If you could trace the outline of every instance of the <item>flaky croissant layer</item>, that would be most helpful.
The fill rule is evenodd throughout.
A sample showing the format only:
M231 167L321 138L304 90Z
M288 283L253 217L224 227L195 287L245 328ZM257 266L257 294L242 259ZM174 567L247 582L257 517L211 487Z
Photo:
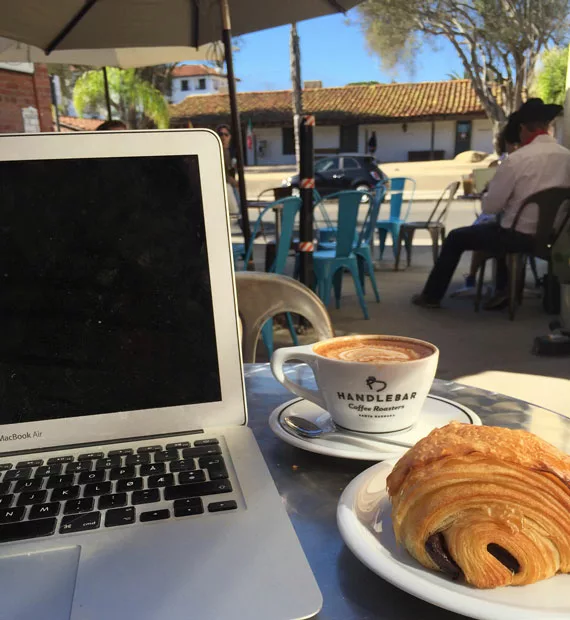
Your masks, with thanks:
M478 427L453 423L443 428L435 430L402 457L386 481L392 502L392 520L397 540L425 567L446 572L478 588L492 588L505 585L526 585L552 576L559 572L570 573L570 458L530 433L495 427Z

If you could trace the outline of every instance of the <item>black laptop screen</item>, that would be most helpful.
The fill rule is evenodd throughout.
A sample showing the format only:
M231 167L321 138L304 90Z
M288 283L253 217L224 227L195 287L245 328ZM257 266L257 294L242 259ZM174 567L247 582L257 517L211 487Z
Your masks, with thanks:
M144 157L0 162L0 424L219 401L221 395L198 160L197 156Z

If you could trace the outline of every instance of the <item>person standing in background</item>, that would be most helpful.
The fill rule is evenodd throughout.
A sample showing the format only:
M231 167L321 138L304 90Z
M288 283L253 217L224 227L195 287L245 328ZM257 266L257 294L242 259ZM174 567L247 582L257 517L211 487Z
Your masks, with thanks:
M231 151L232 143L232 137L230 129L228 125L222 124L216 128L216 132L220 138L223 148L223 155L227 186L228 206L230 215L238 216L238 222L241 226L240 210L238 190L238 182L236 178L236 172Z
M372 130L371 134L370 139L369 137L367 148L368 146L368 153L373 156L374 156L375 153L377 149L377 143L376 132Z

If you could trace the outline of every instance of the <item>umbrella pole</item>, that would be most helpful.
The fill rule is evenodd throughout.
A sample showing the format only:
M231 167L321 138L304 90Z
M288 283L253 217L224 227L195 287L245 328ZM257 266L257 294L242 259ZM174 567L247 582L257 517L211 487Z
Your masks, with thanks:
M104 80L105 99L106 103L107 111L107 120L112 120L111 104L108 79L107 70L106 66L102 68Z
M231 114L232 128L232 139L236 148L237 168L243 233L246 248L249 247L251 235L249 220L246 189L244 171L244 159L243 144L237 98L236 87L233 63L231 33L231 26L228 0L220 0L220 5L223 29L222 34L222 39L224 46Z
M313 220L314 190L315 186L314 173L313 131L316 117L309 115L302 118L300 129L300 179L299 184L302 203L300 211L300 240L299 244L300 262L300 281L307 286L312 287L313 281Z

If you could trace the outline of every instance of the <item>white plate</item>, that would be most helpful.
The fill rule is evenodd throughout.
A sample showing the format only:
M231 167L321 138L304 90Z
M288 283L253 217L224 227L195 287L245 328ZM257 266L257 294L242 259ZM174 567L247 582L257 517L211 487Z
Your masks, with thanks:
M386 479L396 459L374 465L355 478L347 487L340 498L337 511L337 521L342 538L358 559L379 576L406 592L440 607L481 620L568 620L570 616L570 575L558 575L550 579L526 586L497 588L492 590L479 590L453 581L441 573L424 568L396 543L391 520L391 506L386 493Z
M378 461L399 456L409 448L381 442L381 435L362 434L362 440L358 433L334 433L318 438L301 438L282 422L285 416L296 415L316 422L330 416L327 412L313 403L301 398L296 398L275 409L269 419L269 425L275 434L289 444L313 452L326 455L359 460ZM476 425L482 425L480 418L468 408L451 401L435 396L429 395L424 404L418 422L410 429L385 435L390 438L407 441L411 446L434 429L445 425L453 420Z

